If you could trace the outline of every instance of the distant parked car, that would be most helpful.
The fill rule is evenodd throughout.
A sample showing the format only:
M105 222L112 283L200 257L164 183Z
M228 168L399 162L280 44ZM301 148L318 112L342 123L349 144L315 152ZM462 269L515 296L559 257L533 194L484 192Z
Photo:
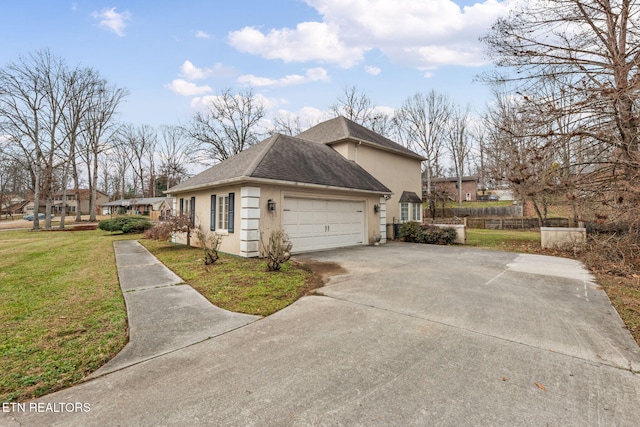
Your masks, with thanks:
M496 195L492 195L494 194L490 195L489 194L489 199L487 200L492 201L498 201L499 199L500 198Z
M34 215L32 214L27 214L23 216L23 219L26 221L33 221L34 219ZM45 219L45 214L43 213L39 213L38 215L38 219ZM50 218L55 218L55 215L51 213Z

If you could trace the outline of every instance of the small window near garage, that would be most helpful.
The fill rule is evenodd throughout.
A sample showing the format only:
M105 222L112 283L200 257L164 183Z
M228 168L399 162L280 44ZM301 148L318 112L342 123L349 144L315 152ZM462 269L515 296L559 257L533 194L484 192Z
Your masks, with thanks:
M210 230L215 232L216 228L216 195L211 195L210 206Z
M184 200L185 199L181 198L179 200L179 215L183 215L184 213Z
M229 193L222 195L211 195L210 204L210 230L230 233L234 233L234 211L235 193Z
M218 202L217 217L218 215L217 224L217 229L222 230L228 230L228 224L229 226L228 217L228 213L229 199L228 195L219 195L218 198Z
M191 197L190 202L190 220L192 224L195 224L195 197Z

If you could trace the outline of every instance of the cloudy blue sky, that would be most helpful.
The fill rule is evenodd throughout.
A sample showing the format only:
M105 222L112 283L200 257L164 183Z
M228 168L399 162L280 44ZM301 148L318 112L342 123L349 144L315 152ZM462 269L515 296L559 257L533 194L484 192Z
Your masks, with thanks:
M474 76L489 67L478 40L496 19L507 11L509 1L485 0L187 0L176 1L108 0L12 0L2 2L0 9L0 64L4 65L38 49L47 48L73 65L79 64L95 68L111 82L128 89L131 93L121 111L123 121L154 126L184 122L210 97L226 87L237 91L252 87L269 108L269 116L291 113L312 119L322 115L346 87L356 86L379 106L398 108L404 99L418 91L434 90L447 94L459 104L481 109L487 100L488 88L473 82Z

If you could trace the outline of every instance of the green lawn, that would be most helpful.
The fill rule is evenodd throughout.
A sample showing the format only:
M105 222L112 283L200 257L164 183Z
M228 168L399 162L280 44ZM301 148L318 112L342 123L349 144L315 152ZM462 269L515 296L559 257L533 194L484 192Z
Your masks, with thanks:
M541 248L539 231L499 230L477 229L467 229L467 246L507 251L520 252L538 252Z
M2 369L0 380L0 401L20 401L40 396L76 383L110 359L125 345L127 338L126 310L117 277L113 247L113 240L140 236L115 236L99 231L23 231L0 231L0 365Z
M266 270L266 262L256 259L247 259L221 253L220 259L213 265L205 266L203 251L198 248L189 248L179 245L151 240L140 240L142 244L160 260L215 305L230 311L259 315L269 315L285 307L320 285L316 277L307 269L291 261L284 264L280 271L270 272Z

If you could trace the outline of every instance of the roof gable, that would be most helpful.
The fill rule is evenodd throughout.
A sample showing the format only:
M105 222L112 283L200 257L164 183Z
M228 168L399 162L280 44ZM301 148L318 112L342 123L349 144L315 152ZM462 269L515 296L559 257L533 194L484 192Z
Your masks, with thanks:
M337 142L349 139L367 143L372 146L399 154L419 159L423 159L420 155L393 141L377 133L342 116L320 123L301 133L296 137L316 142L330 145Z

